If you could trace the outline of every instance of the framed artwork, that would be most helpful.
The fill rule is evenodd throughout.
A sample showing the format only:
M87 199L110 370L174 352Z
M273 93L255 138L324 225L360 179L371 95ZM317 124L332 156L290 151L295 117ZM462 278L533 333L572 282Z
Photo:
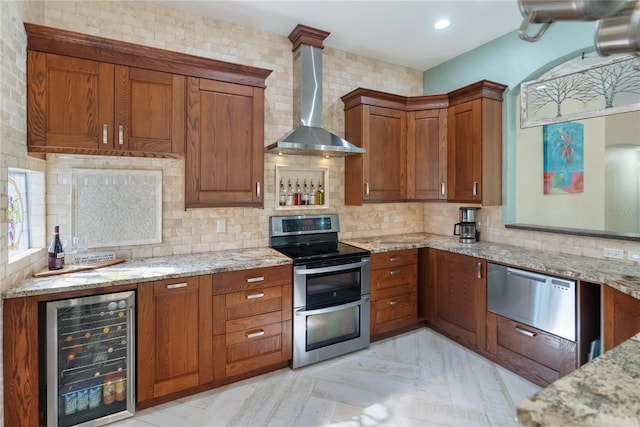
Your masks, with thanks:
M545 195L552 194L580 193L584 192L584 125L579 123L565 122L556 124L544 125L543 130L544 162L544 170L543 175Z
M640 71L634 68L635 56L627 55L603 62L600 57L586 57L582 57L563 65L562 71L553 70L538 80L522 83L521 88L521 128L529 127L631 111L640 110Z

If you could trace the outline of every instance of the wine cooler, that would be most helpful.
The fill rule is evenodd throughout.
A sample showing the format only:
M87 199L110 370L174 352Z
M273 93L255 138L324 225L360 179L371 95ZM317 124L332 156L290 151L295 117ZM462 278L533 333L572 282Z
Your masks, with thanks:
M47 425L59 427L76 426L99 426L134 415L135 410L135 362L134 358L135 316L135 295L133 291L124 292L50 302L46 304L46 383Z

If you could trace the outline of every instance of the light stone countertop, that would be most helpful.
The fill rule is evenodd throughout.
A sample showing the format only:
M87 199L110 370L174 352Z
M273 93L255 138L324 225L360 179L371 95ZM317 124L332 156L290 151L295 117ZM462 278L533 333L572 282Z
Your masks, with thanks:
M175 278L273 266L292 263L291 259L270 248L249 248L243 249L216 251L203 253L139 259L133 260L107 267L97 269L40 278L30 278L19 285L6 291L3 295L4 299L96 288Z
M426 233L413 233L409 234L342 240L343 242L369 250L374 253L408 249L428 247L485 259L491 261L520 267L596 283L603 283L640 300L640 265L614 261L518 247L507 245L480 241L475 243L460 243L457 237L430 234Z
M527 427L550 426L577 427L640 427L640 364L637 359L640 354L640 333L566 376L559 379L533 396L517 405L518 420Z

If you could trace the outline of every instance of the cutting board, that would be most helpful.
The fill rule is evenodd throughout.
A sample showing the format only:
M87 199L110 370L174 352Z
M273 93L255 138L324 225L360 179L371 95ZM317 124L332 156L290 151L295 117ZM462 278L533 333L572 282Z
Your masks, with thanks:
M59 270L52 270L44 269L35 273L34 272L34 277L45 277L57 275L66 274L100 268L117 264L124 262L124 259L114 259L83 265L73 265L68 268L64 268Z

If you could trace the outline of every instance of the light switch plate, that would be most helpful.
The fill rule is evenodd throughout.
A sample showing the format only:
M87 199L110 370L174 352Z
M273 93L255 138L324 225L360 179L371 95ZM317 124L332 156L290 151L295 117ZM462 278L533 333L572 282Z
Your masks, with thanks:
M604 248L603 252L603 256L607 258L620 259L624 259L624 250L620 249L610 248Z
M226 221L224 220L218 220L217 223L217 232L218 232L222 233L226 231Z

